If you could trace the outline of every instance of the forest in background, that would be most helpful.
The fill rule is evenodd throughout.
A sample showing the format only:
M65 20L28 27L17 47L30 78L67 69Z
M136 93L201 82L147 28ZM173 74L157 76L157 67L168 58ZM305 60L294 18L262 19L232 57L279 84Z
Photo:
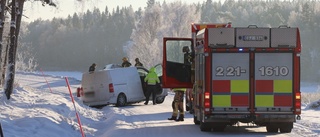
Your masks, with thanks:
M256 25L259 27L277 27L281 25L286 25L299 28L302 42L301 67L302 67L301 74L303 80L307 81L319 81L320 71L320 12L320 0L268 0L264 1L254 0L227 0L223 2L213 2L209 0L202 3L188 4L179 1L171 3L159 3L154 0L148 0L147 6L134 11L132 7L118 7L110 11L107 6L103 12L97 9L80 14L75 13L67 18L54 18L51 20L38 20L29 23L21 29L21 37L20 42L29 45L28 50L32 49L34 55L34 59L38 62L38 69L46 70L65 71L87 71L90 65L94 62L98 64L98 69L102 69L107 64L121 64L123 57L128 56L132 64L134 64L134 58L139 57L143 64L149 67L161 62L162 58L162 38L171 36L178 37L191 37L190 23L221 23L232 22L232 27L246 27L249 25ZM24 50L23 47L18 47L18 50Z

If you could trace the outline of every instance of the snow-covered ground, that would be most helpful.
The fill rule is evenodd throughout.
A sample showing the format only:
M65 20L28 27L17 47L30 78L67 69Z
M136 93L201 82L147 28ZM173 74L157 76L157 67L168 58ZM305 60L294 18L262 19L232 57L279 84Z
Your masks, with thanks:
M227 127L225 132L220 133L214 132L201 132L198 126L193 124L193 116L186 112L186 117L184 122L179 122L169 121L166 119L172 115L171 102L174 95L170 92L164 103L155 105L144 105L143 102L123 107L107 106L101 109L91 108L83 105L80 99L75 96L76 88L80 86L81 72L45 72L44 76L40 73L17 73L15 80L17 84L10 100L7 100L2 89L0 92L0 121L4 133L4 137L82 137L77 119L75 110L64 77L67 75L75 101L75 105L82 123L82 128L86 137L115 137L119 136L126 137L174 137L179 136L183 137L228 136L282 136L286 137L297 136L320 136L320 109L314 110L304 108L301 115L302 119L294 124L294 128L291 133L282 134L280 133L267 133L265 127L257 127L250 125L244 124L240 127ZM318 90L316 85L302 84L302 93L304 89L310 90L305 92L312 92L311 90Z

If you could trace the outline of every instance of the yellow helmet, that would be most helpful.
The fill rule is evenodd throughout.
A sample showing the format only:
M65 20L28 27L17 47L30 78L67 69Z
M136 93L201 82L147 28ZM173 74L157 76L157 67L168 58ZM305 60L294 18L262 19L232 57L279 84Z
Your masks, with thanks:
M123 57L122 61L123 60L124 61L128 61L128 58L127 57Z

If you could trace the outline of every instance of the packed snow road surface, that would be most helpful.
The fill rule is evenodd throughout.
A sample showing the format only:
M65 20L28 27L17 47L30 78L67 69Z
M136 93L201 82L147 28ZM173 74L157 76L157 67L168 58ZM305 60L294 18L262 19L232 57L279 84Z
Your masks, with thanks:
M86 137L112 137L116 136L129 137L195 137L230 136L245 137L249 136L260 137L268 136L281 137L320 136L320 130L319 132L320 122L319 111L309 110L303 110L302 119L295 124L292 133L267 133L265 127L258 127L251 124L240 124L240 126L227 127L224 132L202 132L198 125L194 125L193 120L193 116L186 111L184 122L176 122L167 120L172 114L171 102L173 98L173 93L169 93L163 104L152 105L151 101L148 105L144 105L143 102L122 107L106 106L100 109L92 108L83 105L80 99L75 96L76 88L80 86L80 81L73 78L69 78L69 82L75 99L75 105L79 113ZM18 73L16 76L16 87L11 100L6 100L2 90L0 93L0 119L5 137L21 137L25 136L42 137L80 137L81 135L75 112L64 77L62 76L53 76L28 73ZM46 80L48 81L49 85L47 85Z

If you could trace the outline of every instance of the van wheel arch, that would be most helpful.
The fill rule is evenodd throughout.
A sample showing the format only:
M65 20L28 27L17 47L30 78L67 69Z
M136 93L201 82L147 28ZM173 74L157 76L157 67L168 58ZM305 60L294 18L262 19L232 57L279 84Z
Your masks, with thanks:
M126 105L127 103L127 98L125 94L124 93L120 93L117 98L117 102L116 106L121 107Z

